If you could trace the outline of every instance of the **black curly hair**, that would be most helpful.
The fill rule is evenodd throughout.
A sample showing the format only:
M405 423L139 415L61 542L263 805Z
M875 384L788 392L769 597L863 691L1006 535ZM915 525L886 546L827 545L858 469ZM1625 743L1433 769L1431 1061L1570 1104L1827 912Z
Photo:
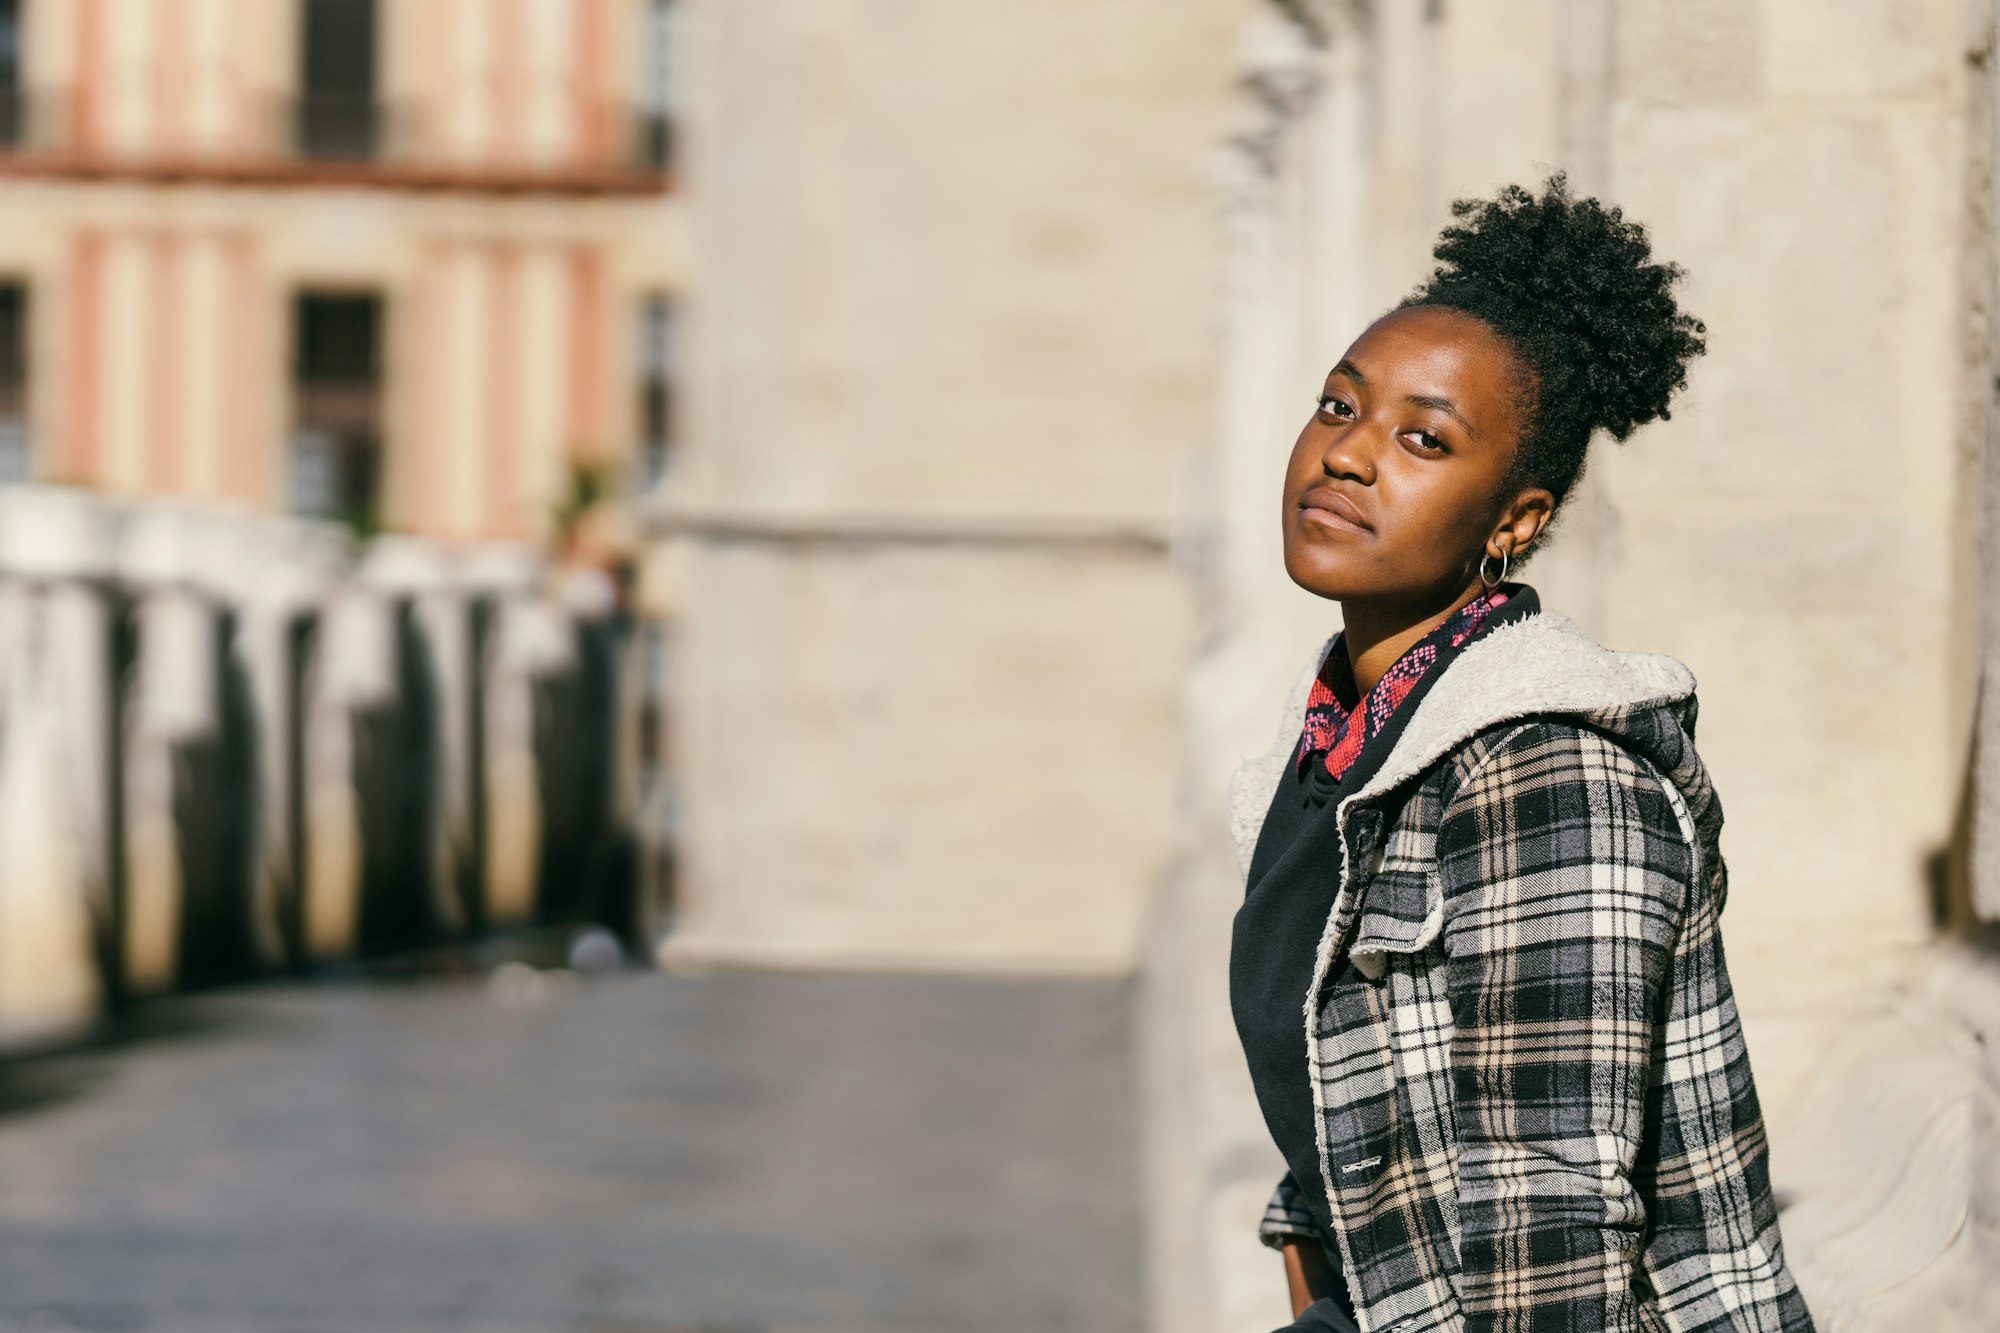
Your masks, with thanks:
M1444 229L1434 250L1437 269L1394 309L1429 304L1457 309L1481 319L1510 345L1527 371L1527 404L1522 442L1500 493L1510 495L1521 486L1545 486L1553 495L1558 509L1582 473L1591 436L1600 426L1621 442L1649 420L1670 418L1669 398L1685 385L1688 363L1706 350L1704 323L1680 310L1671 290L1685 272L1678 264L1654 262L1645 228L1593 198L1572 198L1565 170L1550 175L1539 197L1512 183L1491 200L1459 198L1450 205L1455 222ZM1516 566L1544 544L1554 517L1512 561Z

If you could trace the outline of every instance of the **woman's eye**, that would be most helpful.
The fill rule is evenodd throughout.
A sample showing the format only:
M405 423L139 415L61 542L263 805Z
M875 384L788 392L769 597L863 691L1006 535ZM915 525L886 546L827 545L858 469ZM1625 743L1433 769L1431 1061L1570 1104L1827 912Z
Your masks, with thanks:
M1323 413L1343 419L1348 415L1352 415L1352 408L1342 400L1332 395L1323 395L1317 400L1319 409Z
M1442 452L1444 448L1443 442L1435 435L1427 431L1416 431L1411 433L1412 437L1423 443L1426 452Z

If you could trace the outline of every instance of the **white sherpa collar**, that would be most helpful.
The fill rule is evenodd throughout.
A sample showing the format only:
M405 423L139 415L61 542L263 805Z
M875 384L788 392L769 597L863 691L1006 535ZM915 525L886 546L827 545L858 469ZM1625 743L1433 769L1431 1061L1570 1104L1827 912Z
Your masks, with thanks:
M1541 712L1590 713L1679 700L1693 693L1697 684L1689 667L1670 655L1610 649L1597 642L1561 612L1545 610L1497 625L1465 647L1417 702L1416 709L1387 758L1363 786L1343 799L1343 806L1396 786L1495 722ZM1311 684L1337 635L1329 635L1293 683L1277 739L1270 749L1243 762L1229 783L1230 822L1241 872L1245 874L1275 786L1298 741Z

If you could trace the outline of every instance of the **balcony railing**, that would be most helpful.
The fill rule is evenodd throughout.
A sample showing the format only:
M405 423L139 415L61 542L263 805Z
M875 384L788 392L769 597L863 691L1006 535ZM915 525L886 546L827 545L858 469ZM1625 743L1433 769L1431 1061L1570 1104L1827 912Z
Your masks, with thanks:
M120 149L107 138L100 118L80 119L72 96L59 91L31 95L0 92L0 175L102 177L258 184L342 183L391 188L520 192L657 193L670 187L675 138L670 120L656 111L613 102L582 108L576 118L573 148L557 156L469 151L452 143L437 107L313 95L267 100L235 121L217 146L197 149Z

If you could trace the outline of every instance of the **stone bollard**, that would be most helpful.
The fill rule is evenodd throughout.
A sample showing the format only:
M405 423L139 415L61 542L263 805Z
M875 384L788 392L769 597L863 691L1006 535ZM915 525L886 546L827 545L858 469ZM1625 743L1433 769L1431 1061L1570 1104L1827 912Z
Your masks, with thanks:
M574 648L561 615L538 595L547 572L534 552L524 547L483 547L471 555L465 570L466 584L481 597L478 662L482 759L479 792L485 919L491 927L519 927L536 919L545 848L546 817L542 777L536 745L537 693L545 680L574 668Z
M395 709L397 690L394 608L379 592L347 578L327 591L301 673L301 817L304 842L300 910L302 953L308 963L328 963L352 956L362 945L369 841L361 748L380 718Z
M325 614L322 660L326 687L347 718L350 751L347 778L354 791L357 830L358 946L363 952L425 944L436 938L442 923L434 875L435 783L436 746L432 717L434 687L400 579L382 577L380 550L370 550L347 582L334 592Z
M131 601L134 659L122 724L128 980L136 994L232 979L256 970L260 956L252 898L252 849L259 801L250 692L228 650L235 617L216 588L240 558L238 530L224 514L158 501L130 511L119 540L119 567Z
M294 966L346 956L355 944L354 827L349 720L342 710L311 709L311 666L318 610L350 564L349 538L338 525L298 519L262 517L241 522L240 556L229 592L238 612L229 651L249 689L256 751L257 816L252 833L251 937L260 961L267 967ZM326 749L336 776L331 782L312 761Z
M673 927L677 884L676 738L669 726L675 650L684 603L684 553L676 543L658 543L648 551L639 568L634 597L635 623L620 736L630 752L630 817L638 865L637 929L644 955L653 958Z
M420 896L429 937L464 934L472 923L465 890L477 874L470 819L471 632L469 607L463 592L453 584L449 553L437 544L411 537L385 536L374 541L357 571L357 580L380 594L393 609L396 694L393 733L402 766L399 780L402 821L395 832L395 854L404 892Z
M0 491L0 844L6 859L0 878L0 1047L38 1042L79 1032L98 1014L115 986L119 963L109 815L113 764L111 619L103 580L109 564L108 518L99 506L85 497L31 486Z
M551 708L541 738L542 763L554 776L550 786L562 799L553 805L551 850L563 870L559 880L545 879L541 907L556 919L595 921L612 927L626 946L635 944L629 797L618 736L630 634L613 579L601 569L573 565L562 571L555 590L557 602L567 614L566 632L575 646L576 664L543 696Z

